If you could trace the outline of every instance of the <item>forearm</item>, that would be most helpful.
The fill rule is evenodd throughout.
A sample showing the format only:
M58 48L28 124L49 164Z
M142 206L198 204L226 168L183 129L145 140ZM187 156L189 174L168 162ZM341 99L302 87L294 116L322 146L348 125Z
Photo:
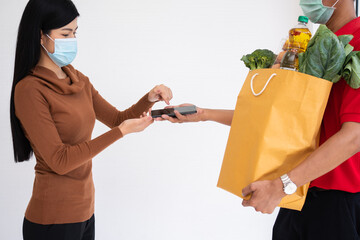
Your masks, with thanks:
M61 143L56 143L49 141L45 143L40 142L35 144L39 147L37 149L44 160L53 171L60 175L64 175L86 163L102 151L107 147L119 139L123 136L121 132L118 127L116 127L99 136L94 139L74 145L70 145ZM51 148L55 145L55 148Z
M204 109L202 121L213 121L226 125L230 126L231 124L234 112L234 110L230 110L214 109Z
M155 104L148 101L148 93L144 96L135 104L131 107L126 110L122 111L118 110L104 99L102 98L100 94L96 94L93 99L93 104L97 119L108 126L108 127L113 128L120 125L124 120L135 118L139 118L142 113L147 111Z
M330 138L323 144L298 166L288 173L289 176L292 180L297 186L301 186L325 174L338 166L349 158L355 154L360 151L359 130L359 123L353 123L349 122L344 124L341 130Z
M155 103L156 102L150 102L148 98L149 98L149 93L148 93L142 97L134 106L133 111L134 118L137 118L145 112L148 112L150 108L152 108Z
M154 103L149 101L148 98L148 94L146 94L135 104L133 105L129 108L124 111L120 112L119 110L117 119L116 124L117 125L121 124L122 122L128 119L139 118L144 112L148 112L150 108L154 105Z

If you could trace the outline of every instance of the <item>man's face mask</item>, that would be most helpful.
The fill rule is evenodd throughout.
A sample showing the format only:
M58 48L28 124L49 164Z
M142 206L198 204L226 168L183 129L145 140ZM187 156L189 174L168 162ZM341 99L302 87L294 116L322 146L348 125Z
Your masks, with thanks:
M331 7L325 6L323 5L322 0L300 0L300 7L302 8L304 15L308 17L313 23L326 24L329 20L333 14L335 9L335 5L337 4L339 0L336 1Z

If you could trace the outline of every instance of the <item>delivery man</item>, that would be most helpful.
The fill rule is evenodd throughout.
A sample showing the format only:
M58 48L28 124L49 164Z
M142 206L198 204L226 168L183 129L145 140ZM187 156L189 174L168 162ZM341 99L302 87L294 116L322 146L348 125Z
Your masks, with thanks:
M242 190L244 196L252 194L250 200L243 200L243 206L254 207L256 211L264 213L272 213L283 197L296 191L298 187L310 182L310 188L302 211L292 210L281 208L273 229L273 239L278 240L314 239L319 240L324 239L328 240L335 239L347 240L354 239L360 239L360 96L360 89L352 89L342 80L333 85L324 116L321 128L320 147L299 165L291 171L277 179L253 182ZM304 13L312 22L324 24L337 35L350 34L354 36L350 44L354 47L354 51L360 51L360 18L356 17L353 0L300 0L300 5ZM162 117L172 122L191 122L211 120L231 126L233 110L218 110L198 108L198 114L183 116L176 112L177 119L164 116Z

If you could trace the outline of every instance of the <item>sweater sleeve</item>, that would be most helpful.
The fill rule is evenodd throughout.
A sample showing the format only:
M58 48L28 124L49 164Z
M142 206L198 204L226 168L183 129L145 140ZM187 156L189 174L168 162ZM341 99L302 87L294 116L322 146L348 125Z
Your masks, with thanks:
M111 128L115 127L119 125L124 121L128 119L138 118L143 112L147 112L154 104L148 100L148 94L142 97L137 103L133 105L129 108L123 111L118 110L104 99L91 84L91 89L93 101L93 105L96 116L97 119L106 125Z
M79 143L74 145L64 144L61 139L51 115L48 102L44 97L40 90L28 83L22 84L20 83L16 86L14 99L16 116L20 121L26 136L32 145L34 152L40 155L40 156L52 170L58 174L63 175L79 167L90 160L108 146L123 136L118 126L92 140Z

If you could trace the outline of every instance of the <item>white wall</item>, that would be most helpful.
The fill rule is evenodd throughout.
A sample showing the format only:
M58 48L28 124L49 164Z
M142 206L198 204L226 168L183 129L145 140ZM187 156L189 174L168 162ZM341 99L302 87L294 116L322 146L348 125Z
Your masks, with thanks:
M174 95L173 104L188 102L204 107L233 109L236 98L248 71L240 60L241 56L259 48L266 48L277 51L279 42L294 24L301 11L296 1L282 0L241 1L237 0L152 0L125 0L74 0L81 15L78 22L79 54L73 65L88 76L94 85L107 100L120 109L124 109L134 103L155 85L163 83L172 88ZM271 239L272 227L277 211L271 215L262 215L249 208L243 208L239 198L216 187L218 176L229 131L229 127L213 123L203 123L175 125L165 122L154 124L143 133L126 136L108 148L94 159L94 177L96 188L96 239L118 239L135 240L139 239L174 240ZM34 158L28 163L15 164L13 160L9 119L9 103L17 28L27 0L0 0L0 92L1 129L0 142L2 156L0 163L0 239L8 240L21 239L21 232L23 215L32 191ZM98 122L94 130L94 137L108 130ZM154 108L162 108L165 104L158 103Z

